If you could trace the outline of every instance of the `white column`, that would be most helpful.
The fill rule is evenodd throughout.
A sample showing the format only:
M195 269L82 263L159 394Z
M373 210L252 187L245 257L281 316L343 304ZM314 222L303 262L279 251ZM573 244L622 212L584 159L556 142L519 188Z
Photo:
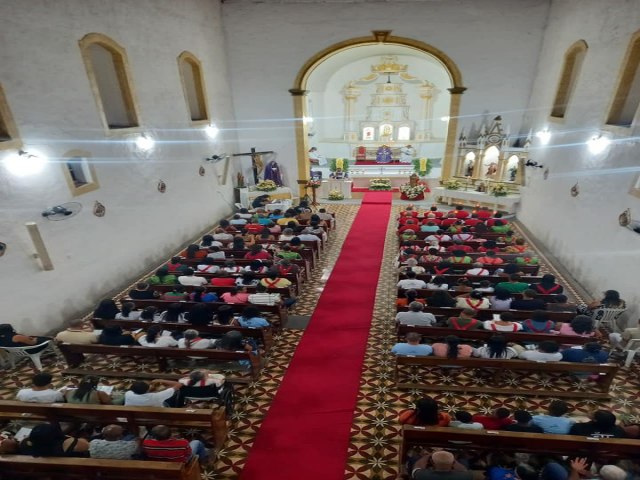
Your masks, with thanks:
M433 107L432 102L434 90L434 83L426 82L419 87L419 91L420 97L423 101L421 108L421 114L418 121L418 126L415 138L418 140L427 140L431 139L432 133L432 113Z
M344 110L344 140L354 142L358 140L358 132L356 127L356 123L354 118L355 104L356 99L358 98L361 92L360 88L353 85L350 85L345 88L343 92L345 109Z

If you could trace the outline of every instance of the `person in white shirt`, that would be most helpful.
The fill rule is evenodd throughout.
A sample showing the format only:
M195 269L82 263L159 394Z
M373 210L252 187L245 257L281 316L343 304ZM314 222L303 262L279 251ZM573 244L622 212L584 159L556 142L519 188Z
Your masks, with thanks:
M241 208L237 214L239 217L248 220L252 218L253 218L253 214L249 213L249 210L246 208Z
M517 322L513 321L514 318L512 313L508 312L503 312L499 314L498 318L496 318L497 314L494 314L494 319L485 321L483 323L483 329L498 332L516 332L522 330L522 324Z
M449 286L446 282L446 278L440 275L436 275L427 283L425 288L432 290L448 290Z
M224 229L220 228L216 228L212 236L213 236L214 240L221 242L228 242L233 240L233 234L226 232Z
M426 269L423 267L418 265L417 259L413 258L408 258L404 263L406 264L401 267L399 273L403 273L408 271L412 271L418 274L422 274L426 272Z
M188 286L203 286L209 283L207 279L203 277L194 276L194 269L189 268L184 271L184 275L178 276L178 281L181 285Z
M48 373L42 372L32 376L32 384L31 388L21 389L16 396L16 399L20 401L34 403L46 403L63 402L64 400L63 394L59 391L52 388L52 375Z
M319 153L317 147L312 147L308 152L308 156L309 160L312 165L322 167L328 164L326 158Z
M298 235L297 235L300 240L303 241L314 241L320 244L321 240L318 236L312 234L310 230L311 229L306 228L302 230L302 232Z
M396 316L396 322L403 325L418 325L431 326L436 323L436 319L434 315L423 311L424 305L419 302L413 302L409 304L409 311L403 312L398 312Z
M92 330L85 330L82 320L74 320L67 329L57 334L55 338L56 341L62 343L77 344L81 344L85 345L90 344L97 343L98 335ZM117 314L115 319L118 319L119 314Z
M501 335L494 335L490 337L485 345L481 347L473 349L472 356L487 359L491 358L506 359L514 358L518 356L518 351L512 347L508 345L505 337Z
M541 341L538 345L536 350L526 350L519 354L519 358L526 360L540 362L557 361L561 361L563 357L561 352L559 352L559 346L557 342L551 341Z
M178 348L185 349L206 349L210 347L212 343L211 339L201 338L198 331L193 329L189 329L184 332L184 337L178 340Z
M174 347L178 346L178 343L169 333L165 334L160 325L152 325L147 330L147 332L138 338L138 342L141 346L155 348L159 348Z
M487 276L490 274L489 270L488 270L484 268L482 263L478 262L474 262L472 266L474 267L466 271L465 275L470 276Z
M399 161L402 163L411 163L415 157L416 153L415 149L410 144L400 148L400 156Z
M279 234L278 240L283 241L289 241L295 237L295 235L292 229L290 228L285 228L280 235Z
M448 235L444 233L445 232L441 230L434 234L430 235L425 238L426 241L431 242L446 242L451 241L451 237Z
M214 264L214 258L209 256L210 254L207 257L201 260L201 264L197 265L196 270L200 273L216 273L220 270L219 266ZM220 252L223 254L224 256L224 252Z
M241 227L247 224L247 220L246 218L242 218L239 214L235 214L231 220L229 221L230 225L239 226Z
M213 246L208 249L209 253L207 254L207 258L210 258L214 260L220 260L220 259L224 260L226 257L226 252L222 251L220 247L216 246Z
M452 240L455 241L461 241L463 242L472 240L474 238L472 234L469 231L468 227L464 227L461 233L457 233L452 235Z
M467 297L463 295L456 297L456 307L461 308L470 308L476 310L487 309L490 307L490 303L488 299L483 296L483 293L476 290L472 290Z
M250 294L248 298L249 303L259 305L267 305L271 306L280 304L282 299L280 293L268 293L267 287L259 283L256 287L256 293Z
M417 274L413 271L406 272L406 279L399 280L397 284L397 288L406 289L406 290L411 289L419 289L426 288L427 286L426 282L423 281L416 278Z
M464 429L475 430L483 430L484 426L478 422L473 422L472 416L469 412L465 411L456 411L455 416L456 420L450 422L449 427Z
M179 382L167 380L153 380L150 384L146 382L140 381L133 382L130 390L125 393L124 402L124 406L140 406L161 407L165 406L165 402L171 398L183 385ZM154 392L150 392L152 387L157 388L162 386L167 388Z

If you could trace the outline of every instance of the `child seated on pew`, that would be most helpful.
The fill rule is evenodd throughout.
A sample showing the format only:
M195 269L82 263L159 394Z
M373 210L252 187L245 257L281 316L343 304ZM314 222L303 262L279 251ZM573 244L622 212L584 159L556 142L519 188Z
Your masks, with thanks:
M462 410L458 410L455 414L455 420L450 422L449 427L459 428L463 429L474 430L483 430L484 428L483 424L475 421L473 421L473 416L469 412Z

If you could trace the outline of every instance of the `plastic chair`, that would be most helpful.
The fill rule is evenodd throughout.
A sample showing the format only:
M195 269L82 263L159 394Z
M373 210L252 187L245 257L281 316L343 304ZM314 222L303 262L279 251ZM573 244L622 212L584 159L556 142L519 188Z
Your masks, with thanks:
M630 339L623 349L626 354L626 359L624 365L626 367L630 367L633 362L636 353L640 352L640 339Z
M592 318L594 319L596 329L599 328L603 325L608 325L612 332L618 332L617 321L622 315L626 310L626 309L601 308L594 310Z
M51 344L51 340L48 340L40 344L30 346L18 347L0 347L0 349L9 354L9 360L11 364L11 368L15 368L16 363L20 358L27 357L32 361L37 370L42 371L42 366L40 358L42 354L46 351ZM31 350L39 348L37 347L46 347L34 353L30 353Z

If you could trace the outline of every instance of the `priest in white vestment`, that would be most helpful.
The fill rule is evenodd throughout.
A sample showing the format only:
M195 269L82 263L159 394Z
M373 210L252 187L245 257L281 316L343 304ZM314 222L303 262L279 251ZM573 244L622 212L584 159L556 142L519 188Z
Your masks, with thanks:
M415 157L416 153L416 151L411 145L407 145L405 146L400 148L400 159L399 159L401 163L411 163Z

